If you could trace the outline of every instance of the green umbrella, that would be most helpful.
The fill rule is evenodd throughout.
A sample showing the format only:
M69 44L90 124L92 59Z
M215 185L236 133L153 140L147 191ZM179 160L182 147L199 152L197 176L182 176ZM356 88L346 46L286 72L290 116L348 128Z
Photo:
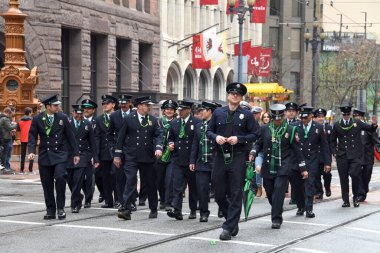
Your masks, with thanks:
M246 176L245 183L243 191L243 200L245 217L245 221L247 221L251 207L252 203L257 191L257 186L255 176L256 176L254 168L252 163L248 161L246 163L247 167L246 172Z

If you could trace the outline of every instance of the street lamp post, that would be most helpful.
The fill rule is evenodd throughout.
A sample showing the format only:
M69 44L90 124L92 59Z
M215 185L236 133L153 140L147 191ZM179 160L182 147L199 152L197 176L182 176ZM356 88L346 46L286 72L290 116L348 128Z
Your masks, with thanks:
M320 51L321 50L322 52L323 48L324 41L327 37L323 30L323 28L320 29L320 33L318 30L319 24L317 20L315 20L313 24L313 33L311 37L311 33L310 35L308 28L305 33L304 36L306 47L306 51L307 53L309 44L311 44L312 52L312 74L311 105L315 107L316 101L316 97L317 79L316 75L317 57L318 47L320 43L321 45Z
M239 25L239 43L238 64L238 82L242 83L242 57L243 51L242 53L243 33L243 26L246 12L248 11L251 17L253 12L253 8L255 0L247 0L248 6L247 8L244 0L239 0L239 5L235 8L236 0L229 0L229 5L231 24L233 21L233 17L235 13L236 12Z

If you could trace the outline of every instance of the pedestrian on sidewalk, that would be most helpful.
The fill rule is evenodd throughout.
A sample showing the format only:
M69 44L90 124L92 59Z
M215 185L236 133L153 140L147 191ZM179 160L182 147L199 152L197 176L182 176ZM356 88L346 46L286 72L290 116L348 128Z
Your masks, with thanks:
M32 111L33 111L30 107L26 107L24 110L24 115L20 120L18 123L17 127L17 131L21 132L20 133L21 150L21 154L20 161L21 159L20 166L20 174L24 174L24 168L25 162L26 152L28 145L28 136L30 128L32 121ZM29 174L34 176L33 167L34 160L30 160L29 163Z
M6 163L6 159L10 150L10 142L12 142L12 131L16 129L17 128L17 124L11 121L12 113L12 109L8 107L6 107L3 112L4 113L0 115L0 127L2 134L2 142L3 148L1 164L5 166L5 171L7 172L11 172L11 170L9 166L7 169Z

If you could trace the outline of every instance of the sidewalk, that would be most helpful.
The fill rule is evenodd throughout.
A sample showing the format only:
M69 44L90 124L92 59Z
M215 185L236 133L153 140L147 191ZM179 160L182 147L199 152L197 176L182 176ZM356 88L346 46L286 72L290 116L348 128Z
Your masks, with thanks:
M33 167L33 173L34 171L35 175L29 175L29 161L26 161L24 170L25 174L24 175L20 175L20 162L12 161L11 162L11 169L15 171L15 174L0 174L0 179L5 179L22 180L26 180L24 179L35 181L40 181L39 171L38 170L38 166L37 162L34 162Z

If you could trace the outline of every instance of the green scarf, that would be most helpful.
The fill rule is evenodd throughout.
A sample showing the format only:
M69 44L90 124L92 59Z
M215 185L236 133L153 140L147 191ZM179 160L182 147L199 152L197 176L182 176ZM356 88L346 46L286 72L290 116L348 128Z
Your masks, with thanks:
M106 113L103 114L104 122L104 123L107 129L109 126L109 122L108 117Z
M202 162L207 163L208 161L208 157L211 156L210 149L208 143L208 141L206 133L208 125L206 119L204 122L203 120L201 131L201 140L200 138L201 152L202 156L201 157Z
M181 123L179 135L179 138L182 139L186 137L185 130L185 123L183 119L180 119Z
M167 142L168 135L171 126L166 117L162 117L162 119L161 119L164 135L164 146L166 145L165 151L164 152L161 158L161 161L166 162L168 162L170 158L170 153L171 155L170 149Z
M45 131L48 138L49 136L52 128L53 122L54 121L50 121L49 118L49 117L45 111L45 115L42 119L44 123L45 129Z
M345 131L348 131L355 126L356 126L356 124L352 118L350 118L349 121L350 122L352 123L350 125L346 127L343 123L345 121L341 120L340 124L339 124L341 129Z
M281 166L281 142L282 138L286 132L288 127L287 121L283 120L282 124L278 127L274 125L273 121L271 121L269 125L269 129L271 133L272 139L272 149L270 165L270 174L274 175L275 174L277 173L277 169Z

